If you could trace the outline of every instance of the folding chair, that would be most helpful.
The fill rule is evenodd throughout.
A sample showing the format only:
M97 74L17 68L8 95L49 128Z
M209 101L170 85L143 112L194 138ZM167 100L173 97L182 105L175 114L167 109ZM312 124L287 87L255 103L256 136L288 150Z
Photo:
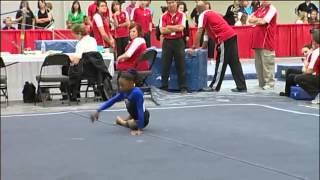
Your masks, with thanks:
M151 89L148 84L146 80L152 73L152 68L154 64L157 55L157 51L154 49L148 49L143 53L138 60L139 63L145 61L149 61L149 69L145 71L138 71L138 86L145 92L150 92Z
M0 58L0 67L1 71L0 76L0 97L3 96L5 97L6 104L8 107L8 98L7 81L7 76L6 65L5 65L3 60L1 56Z
M48 55L45 59L41 67L40 73L41 74L36 76L36 80L38 81L38 92L42 101L43 105L45 105L46 99L48 96L53 95L67 95L68 97L68 102L70 106L70 95L69 90L66 86L67 90L63 93L50 93L50 91L46 92L48 93L43 92L44 89L50 89L54 88L55 89L59 89L61 85L62 82L68 84L69 80L69 77L65 75L59 74L52 74L46 73L44 74L43 70L48 68L46 67L53 66L68 66L70 62L69 56L68 56L64 54L51 54L53 55Z

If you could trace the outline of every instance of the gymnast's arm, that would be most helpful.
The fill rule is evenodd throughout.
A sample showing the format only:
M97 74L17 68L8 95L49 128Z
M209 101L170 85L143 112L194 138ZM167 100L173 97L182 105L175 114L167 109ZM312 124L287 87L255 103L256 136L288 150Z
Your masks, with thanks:
M124 99L124 95L123 93L119 93L107 101L102 104L97 110L97 112L100 112L111 107L112 106L117 102L122 101Z

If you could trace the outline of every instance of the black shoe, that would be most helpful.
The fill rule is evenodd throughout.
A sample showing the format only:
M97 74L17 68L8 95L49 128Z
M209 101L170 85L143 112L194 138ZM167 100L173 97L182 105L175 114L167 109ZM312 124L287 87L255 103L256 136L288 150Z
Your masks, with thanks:
M186 89L181 89L180 93L181 91L181 94L187 94L188 92L188 90Z
M76 98L71 98L70 101L73 102L79 102L81 101Z
M230 90L233 92L244 92L242 93L247 92L247 89L243 89L235 88Z
M288 96L288 94L284 92L280 92L279 95L280 96Z

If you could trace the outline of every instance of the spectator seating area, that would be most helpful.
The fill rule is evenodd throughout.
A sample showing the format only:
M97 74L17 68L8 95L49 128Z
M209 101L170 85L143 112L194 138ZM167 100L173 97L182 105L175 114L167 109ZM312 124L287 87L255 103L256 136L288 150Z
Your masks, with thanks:
M301 55L301 49L303 45L311 43L311 38L309 35L310 29L312 29L312 25L302 24L281 24L283 25L278 25L276 37L276 57L295 57ZM33 50L36 48L35 40L55 40L74 39L71 30L27 30L25 34L25 42L24 47L29 48ZM238 43L240 58L253 58L254 56L253 52L250 47L250 43L252 40L252 26L242 26L240 27L234 27L238 35ZM1 52L19 53L20 49L20 37L21 31L17 30L6 31L0 30L0 36L2 37L0 49ZM152 45L156 47L160 47L160 42L156 40L155 31L153 31L152 36ZM190 28L190 39L188 44L191 45L195 36L196 28Z

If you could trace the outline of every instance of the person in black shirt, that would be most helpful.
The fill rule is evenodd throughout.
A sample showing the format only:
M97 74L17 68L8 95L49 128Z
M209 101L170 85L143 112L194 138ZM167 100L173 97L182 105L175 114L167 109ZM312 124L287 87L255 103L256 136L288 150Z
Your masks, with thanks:
M240 8L238 0L234 0L234 3L227 8L227 11L224 17L224 18L227 22L229 25L233 26L236 22L235 18L238 16L238 11L239 13Z
M297 9L297 13L302 12L307 12L308 16L309 19L312 10L316 10L318 13L318 8L310 1L312 0L306 0L305 2L300 4Z
M6 17L3 21L3 22L5 25L6 26L1 29L3 30L15 30L16 28L12 26L13 23L11 17Z
M52 19L51 13L49 13L47 9L45 0L39 0L38 2L38 6L39 10L36 17L36 28L40 29L44 29L49 27L48 26L50 23Z
M15 22L18 23L18 29L22 29L23 13L26 13L26 16L25 29L33 29L33 28L35 17L31 9L30 9L28 1L22 0L20 3L19 11L16 14L16 18Z

